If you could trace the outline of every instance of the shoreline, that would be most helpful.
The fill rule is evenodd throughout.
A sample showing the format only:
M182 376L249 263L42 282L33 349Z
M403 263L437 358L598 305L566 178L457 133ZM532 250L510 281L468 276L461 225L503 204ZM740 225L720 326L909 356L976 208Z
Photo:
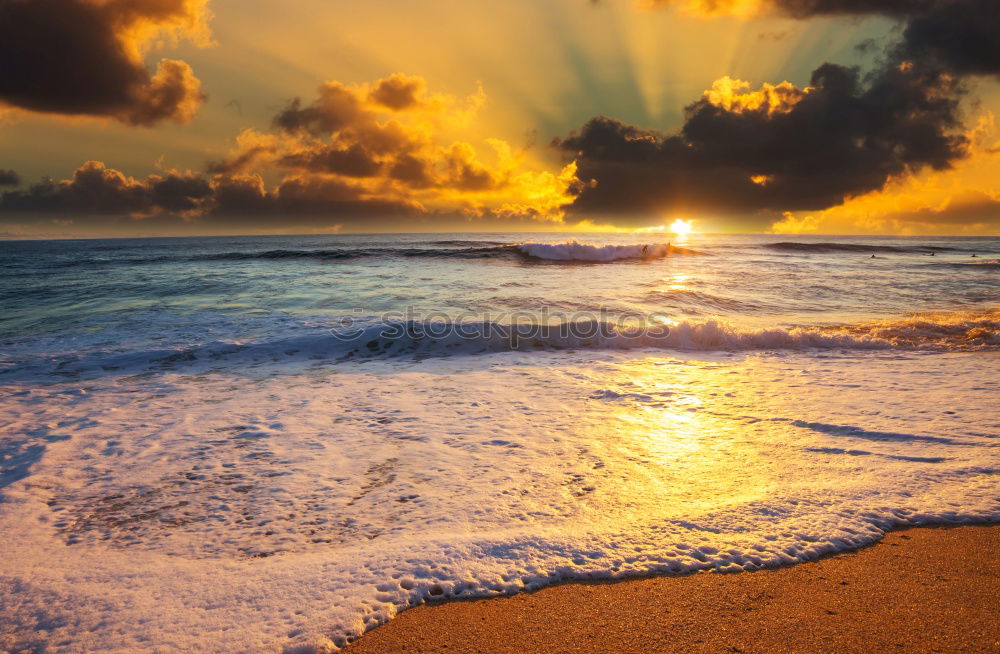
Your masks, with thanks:
M734 574L701 573L616 580L573 581L507 597L436 602L411 608L366 634L342 651L351 654L394 652L681 652L878 652L1000 652L1000 524L981 524L961 526L930 526L892 530L874 544L798 565Z

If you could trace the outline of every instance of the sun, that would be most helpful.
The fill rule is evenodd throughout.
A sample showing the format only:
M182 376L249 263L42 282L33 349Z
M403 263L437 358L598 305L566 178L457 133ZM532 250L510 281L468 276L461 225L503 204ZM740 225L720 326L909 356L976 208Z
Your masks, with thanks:
M692 225L693 220L685 220L677 219L668 228L671 232L679 236L687 236L693 232Z

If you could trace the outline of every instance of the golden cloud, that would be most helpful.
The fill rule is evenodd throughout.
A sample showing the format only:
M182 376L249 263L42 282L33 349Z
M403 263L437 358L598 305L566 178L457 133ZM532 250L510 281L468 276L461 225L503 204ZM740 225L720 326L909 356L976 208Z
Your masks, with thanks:
M763 83L759 90L753 91L749 82L725 76L713 82L712 88L704 93L703 98L711 104L734 113L743 113L749 111L762 111L768 115L788 113L813 89L809 87L801 89L787 81L776 84Z
M398 73L370 83L349 85L334 81L323 84L311 104L295 99L275 117L273 131L246 130L238 136L236 146L225 161L212 165L216 173L293 176L299 179L328 179L354 188L359 194L382 201L413 205L426 212L462 212L474 215L528 215L545 220L561 220L563 207L572 201L571 191L577 182L573 163L556 172L532 169L526 162L526 153L497 138L485 138L478 149L471 140L451 136L467 132L487 97L481 88L465 98L428 91L425 79Z
M248 129L239 134L230 155L204 172L172 170L138 179L93 160L82 165L68 180L46 180L23 189L14 171L0 171L0 183L14 189L0 193L0 211L16 214L75 214L85 216L127 216L141 221L155 216L174 217L211 226L270 224L279 219L290 225L315 225L372 223L382 220L404 221L421 215L450 214L499 218L533 219L559 223L578 183L573 162L556 171L530 165L526 149L514 149L506 140L461 138L474 128L475 115L487 100L481 88L465 98L429 92L423 78L397 74L366 84L324 83L311 103L294 100L274 118L272 130Z
M639 0L638 5L642 8L652 9L666 7L675 7L687 14L708 16L725 15L732 15L746 17L759 14L771 7L771 3L766 0Z

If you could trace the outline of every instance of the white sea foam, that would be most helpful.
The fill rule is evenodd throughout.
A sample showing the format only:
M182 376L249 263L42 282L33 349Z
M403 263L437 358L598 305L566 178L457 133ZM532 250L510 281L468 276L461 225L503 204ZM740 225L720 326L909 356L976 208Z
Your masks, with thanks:
M995 364L996 354L903 354L894 350L880 353L764 356L714 355L692 359L611 352L517 352L422 361L403 359L300 367L300 374L251 380L229 374L189 375L170 373L45 386L10 384L0 388L1 532L8 535L0 562L0 591L4 599L0 647L10 650L54 648L67 652L135 651L294 652L330 650L424 599L500 595L572 578L620 578L636 574L750 570L793 563L870 543L892 526L1000 519L1000 441L993 406L1000 382L983 371Z

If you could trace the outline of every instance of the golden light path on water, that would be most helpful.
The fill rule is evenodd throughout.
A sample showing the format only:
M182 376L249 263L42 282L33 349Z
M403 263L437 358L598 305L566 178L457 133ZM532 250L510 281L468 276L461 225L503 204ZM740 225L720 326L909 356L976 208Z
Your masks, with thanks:
M628 470L619 483L610 482L601 489L612 507L618 502L628 515L615 516L614 521L620 528L623 520L647 521L659 518L692 518L705 512L758 499L765 495L775 479L760 444L749 440L720 405L721 390L731 383L730 367L712 362L691 365L669 360L639 359L618 366L605 382L604 398L611 399L614 407L610 415L595 415L597 426L587 440L611 449L610 458Z

